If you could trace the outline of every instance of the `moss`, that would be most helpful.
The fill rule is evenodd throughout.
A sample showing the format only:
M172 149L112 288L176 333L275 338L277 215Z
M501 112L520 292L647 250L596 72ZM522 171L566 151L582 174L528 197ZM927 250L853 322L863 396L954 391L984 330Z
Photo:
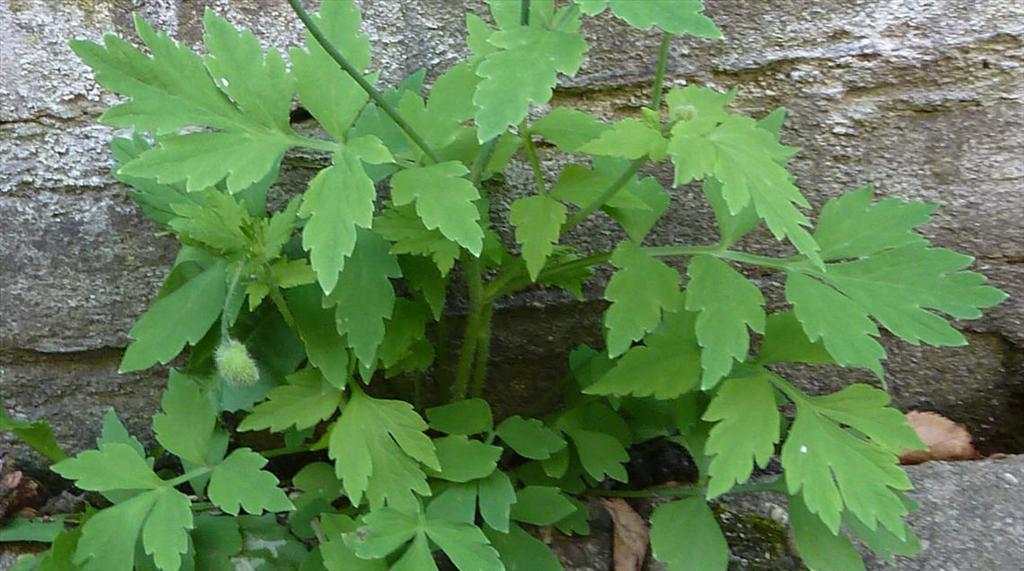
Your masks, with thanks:
M712 508L728 541L732 555L731 569L750 569L781 570L802 569L798 558L792 553L789 544L787 527L771 518L750 511L734 509L734 506L725 506L715 503Z

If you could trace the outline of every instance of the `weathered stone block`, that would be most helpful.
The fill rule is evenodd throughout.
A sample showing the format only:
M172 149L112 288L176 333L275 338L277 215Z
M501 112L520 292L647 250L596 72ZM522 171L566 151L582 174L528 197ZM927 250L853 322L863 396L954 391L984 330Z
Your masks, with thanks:
M873 182L881 195L930 200L943 206L926 232L942 245L955 247L980 258L977 266L1013 297L981 320L964 324L973 342L970 348L941 351L892 345L890 379L899 405L933 407L970 424L983 440L1021 446L1012 408L1020 402L1024 337L1024 223L1024 161L1024 4L1010 0L819 1L805 0L707 0L708 12L727 34L724 43L688 38L674 41L668 81L740 88L739 108L761 114L781 104L791 109L784 141L805 148L792 164L801 186L816 206L840 192ZM60 434L77 447L92 437L75 438L84 419L95 420L107 402L118 402L130 418L143 419L154 410L159 381L130 398L119 393L143 386L114 375L117 348L125 346L129 325L151 300L173 254L173 244L158 237L108 173L110 129L96 123L99 112L117 98L102 91L65 43L72 37L98 39L107 31L131 37L132 10L191 45L200 42L202 9L207 5L254 31L263 43L283 48L300 41L301 27L283 2L153 0L141 3L118 0L0 0L0 221L0 367L0 392L15 411L34 417L52 413ZM541 290L517 296L503 304L496 330L492 389L509 408L520 407L564 372L566 352L579 342L600 343L599 303L570 306L566 297ZM484 2L362 0L367 29L377 50L374 63L388 83L423 66L437 73L464 53L464 7L485 14ZM593 48L579 77L564 81L553 104L583 106L611 119L632 113L647 100L657 33L636 33L607 15L585 24ZM649 239L657 243L712 242L717 231L699 192L689 188L676 190L672 207ZM599 217L574 231L570 240L586 252L608 249L621 234L609 220ZM504 206L529 187L529 170L515 163L509 172L509 191L495 194L495 204ZM76 398L65 373L75 362L85 369L90 398ZM281 192L302 189L309 173L294 162L282 176ZM544 147L540 150L552 180L565 158ZM851 377L830 374L827 380L811 375L811 387L834 387ZM586 292L592 301L600 298L607 271L601 271ZM669 168L651 170L665 185L670 182ZM756 243L758 251L781 252L784 248ZM757 275L771 290L772 276Z

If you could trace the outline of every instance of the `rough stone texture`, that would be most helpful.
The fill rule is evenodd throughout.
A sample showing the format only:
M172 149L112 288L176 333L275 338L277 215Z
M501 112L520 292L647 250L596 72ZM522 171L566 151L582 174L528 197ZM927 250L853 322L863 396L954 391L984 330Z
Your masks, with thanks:
M922 552L914 558L898 558L891 562L878 561L870 555L866 558L868 570L922 571L1017 571L1024 560L1024 456L1013 456L1005 459L947 463L933 462L906 468L915 486L913 495L921 507L908 521L922 541ZM785 499L768 493L727 499L717 505L716 512L731 546L730 570L803 570L787 530L788 518ZM597 510L591 510L597 517L588 538L555 537L553 544L569 571L611 571L611 523ZM653 561L648 567L649 571L666 571L665 565ZM641 504L636 506L643 515L651 510L650 505ZM685 541L685 522L680 522L680 541Z
M802 188L816 206L843 190L873 182L882 195L926 199L944 206L927 232L940 244L956 247L980 258L977 266L1014 297L979 321L963 324L973 344L968 348L939 351L891 343L891 383L900 406L934 408L968 424L995 448L1022 450L1019 408L1024 390L1024 223L1024 161L1019 160L1024 146L1024 4L1011 0L769 0L707 0L708 12L728 35L724 43L684 38L673 43L669 82L741 87L739 107L756 114L784 104L791 112L784 139L805 149L793 164ZM158 237L108 174L110 129L96 123L96 117L114 98L100 89L65 44L72 37L98 38L107 30L130 36L132 9L191 45L200 40L202 7L209 4L235 22L251 28L268 45L287 47L301 38L299 26L282 2L243 0L0 0L0 304L0 393L17 416L54 418L60 439L75 449L92 441L102 409L113 404L138 428L153 408L160 376L117 377L113 371L129 325L150 301L173 253L173 243ZM564 353L579 341L599 342L598 302L581 309L553 292L533 292L510 299L499 313L494 355L495 389L509 409L518 406L564 371ZM390 82L418 68L443 69L463 51L463 6L484 12L483 3L440 0L362 1L382 76ZM604 17L586 23L593 47L581 75L564 83L553 103L579 105L611 118L631 113L646 100L658 35L628 31L616 20ZM710 242L715 234L709 211L692 189L682 189L651 239L660 243ZM574 231L572 239L585 250L607 249L621 233L607 220L598 218ZM515 163L508 174L511 190L496 199L505 205L528 185L529 170ZM852 377L818 371L801 374L814 389L831 388ZM290 163L278 186L284 190L301 188L305 173ZM563 158L542 147L552 178ZM603 274L588 289L589 298L600 298ZM668 183L667 168L652 172Z

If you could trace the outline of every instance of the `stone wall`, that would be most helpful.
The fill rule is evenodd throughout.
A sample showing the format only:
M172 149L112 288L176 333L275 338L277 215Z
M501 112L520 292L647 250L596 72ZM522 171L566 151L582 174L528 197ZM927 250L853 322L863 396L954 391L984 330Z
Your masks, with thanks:
M740 108L760 114L782 104L791 110L783 140L804 149L793 165L803 190L817 207L839 192L871 182L881 195L929 200L943 207L926 231L934 241L975 255L978 268L1013 297L979 321L961 324L971 342L969 347L941 350L890 343L890 384L900 406L936 409L971 426L988 449L1024 449L1024 248L1024 3L1012 0L707 0L708 12L727 34L724 43L685 38L674 41L669 67L670 82L741 88ZM163 381L161 373L114 374L131 323L146 308L173 255L174 243L158 236L108 174L110 129L95 123L98 115L111 101L65 44L72 37L98 38L107 31L129 36L132 9L189 44L200 41L202 6L209 5L277 47L297 43L301 30L282 0L0 0L0 394L14 415L53 419L60 440L75 449L91 442L105 407L114 406L136 430L146 427ZM510 300L497 315L493 388L510 408L528 400L534 389L560 376L566 351L582 340L599 340L598 300L579 307L551 292L533 292ZM366 20L385 82L420 68L443 70L463 51L463 5L485 14L483 3L448 0L362 0ZM647 99L658 35L630 31L612 18L597 18L584 26L593 46L581 75L562 84L554 103L583 106L610 118L630 113ZM670 212L651 237L662 243L708 242L714 239L713 219L693 189L679 189ZM572 239L588 250L607 247L619 234L606 219L578 227ZM858 376L821 370L793 372L814 388L829 388ZM509 170L510 192L498 196L505 205L526 184L528 170L515 163ZM288 164L281 185L301 188L305 172ZM540 151L554 177L562 159L546 147ZM593 300L600 299L600 278L587 292ZM666 169L654 173L669 182Z

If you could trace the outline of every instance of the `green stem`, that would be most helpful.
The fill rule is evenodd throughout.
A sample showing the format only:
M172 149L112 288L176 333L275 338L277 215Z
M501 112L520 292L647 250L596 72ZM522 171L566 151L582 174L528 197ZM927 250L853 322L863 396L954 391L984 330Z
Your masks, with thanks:
M483 145L471 168L470 175L470 180L476 187L480 188L480 183L487 165L492 157L496 147L497 137L490 140Z
M804 256L795 256L787 258L777 258L721 249L717 246L708 247L698 246L664 246L644 248L644 250L652 256L661 257L690 256L702 254L708 254L723 259L727 259L743 263L783 270L789 269L793 264L803 260Z
M583 495L605 497L637 498L703 496L706 492L706 487L698 484L693 484L686 486L677 486L639 490L611 490L596 488L586 490ZM739 494L769 492L786 493L786 485L782 477L769 481L735 485L727 494Z
M624 187L647 161L646 156L634 161L622 175L594 200L572 216L562 227L562 233L569 231L602 207ZM659 51L651 108L657 111L660 107L670 42L670 34L664 33Z
M299 135L295 135L292 139L295 145L312 149L331 152L335 152L340 149L340 145L332 141Z
M544 174L532 139L532 135L525 120L519 125L519 133L523 142L524 150L532 169L538 194L543 195L547 194L546 184L544 178Z
M212 471L212 467L200 467L190 471L176 478L164 482L164 485L170 487L175 487Z
M315 443L296 447L284 447L275 449L260 451L259 454L268 459L282 456L298 454L317 451L324 449L324 446L319 446Z
M409 137L433 163L441 162L439 157L421 135L403 118L395 107L385 99L383 95L367 81L361 72L353 66L337 48L328 40L312 17L302 6L299 0L286 0L306 28L326 52L368 95Z
M292 331L299 335L299 331L295 319L288 306L277 284L273 283L268 290L272 301L286 323Z
M447 316L443 310L438 321L437 328L437 363L436 380L441 398L446 398L450 395L451 387L450 356L449 329ZM445 281L445 290L447 293L447 287L448 281L446 276Z
M626 171L607 188L596 198L580 210L578 211L563 224L561 231L563 233L567 232L578 225L603 206L624 187L647 161L646 157L633 161Z
M529 24L530 16L530 10L531 0L521 0L520 11L520 23L522 26L526 26Z
M667 65L667 60L670 46L671 34L664 31L659 51L659 56L652 96L652 100L650 108L655 111L659 111L661 106L663 86Z
M241 276L245 267L245 261L243 259L238 261L238 267L233 275L226 294L222 310L221 321L221 332L222 342L226 342L230 335L230 325L228 317L229 309L233 306Z
M423 396L422 391L423 379L423 375L422 371L419 371L414 374L412 381L413 387L413 402L414 408L418 411L423 411Z
M695 485L688 486L655 488L640 490L611 490L596 488L588 489L583 493L588 496L609 497L634 498L670 497L691 496L702 496L705 492L703 487Z
M806 395L783 378L773 373L767 369L762 369L767 372L770 380L775 387L781 392L792 402L796 404L805 403L806 401Z
M314 533L317 540L318 544L322 545L327 543L327 539L320 525L319 518L315 517L310 520L310 527Z
M475 398L481 397L484 391L486 378L487 367L490 356L491 334L491 323L493 315L493 304L485 302L482 325L480 329L480 336L478 342L476 361L471 386L470 395Z
M655 257L684 257L700 255L708 255L747 264L782 270L791 269L794 264L804 261L804 256L795 256L787 258L776 258L726 250L716 246L676 246L644 247L644 251ZM530 285L530 281L521 270L510 270L489 283L484 293L485 302L490 302L501 296L516 292ZM548 279L559 274L597 265L608 262L612 256L612 252L603 252L548 266L539 274L538 279Z
M483 267L480 259L466 252L462 258L462 262L469 300L469 309L460 353L456 368L455 382L449 397L456 400L462 399L467 396L474 371L474 361L477 356L477 348L482 338L489 345L489 319L485 324L484 315L488 306L483 297ZM494 152L497 139L493 138L485 144L476 158L470 172L470 181L475 187L480 188L480 181L486 166ZM479 200L478 206L482 220L485 224L489 215L485 200Z
M482 279L482 266L480 260L467 252L463 257L463 262L469 301L469 310L462 344L456 370L456 376L452 394L453 400L460 400L466 398L473 369L474 358L482 327L484 307Z
M556 30L562 30L564 25L572 18L578 14L579 10L578 4L573 3L564 9L559 19L555 21L552 27Z

